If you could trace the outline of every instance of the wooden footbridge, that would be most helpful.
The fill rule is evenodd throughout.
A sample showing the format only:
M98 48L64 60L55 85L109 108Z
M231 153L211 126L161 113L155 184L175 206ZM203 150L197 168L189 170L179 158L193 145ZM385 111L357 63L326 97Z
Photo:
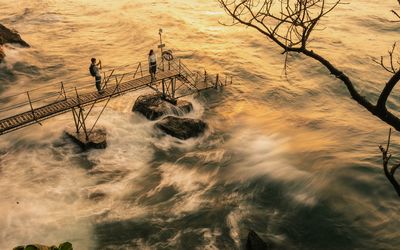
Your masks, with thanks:
M55 84L47 85L37 89L31 90L11 96L0 98L0 135L28 126L35 124L41 124L42 121L64 113L71 111L73 115L77 134L82 130L88 140L99 118L110 100L123 94L145 88L149 88L162 94L167 100L172 100L204 90L211 88L215 88L232 82L232 78L225 77L224 81L217 75L213 77L208 76L206 72L193 74L179 59L171 59L168 61L164 61L160 66L156 75L156 80L152 81L150 76L147 70L148 68L147 62L139 62L133 65L113 69L103 73L102 82L102 94L98 93L95 87L94 80L84 85L75 85L81 83L66 83L62 82ZM104 101L106 102L96 120L89 129L85 122L94 105Z

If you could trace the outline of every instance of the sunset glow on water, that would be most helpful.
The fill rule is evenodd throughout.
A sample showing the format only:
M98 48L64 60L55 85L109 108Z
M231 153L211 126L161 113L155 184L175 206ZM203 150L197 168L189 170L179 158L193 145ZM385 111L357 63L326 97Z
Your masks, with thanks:
M75 126L70 112L34 125L0 136L0 250L33 243L53 245L69 240L77 250L112 249L240 249L244 247L249 229L281 249L400 249L398 212L400 201L392 187L383 174L379 144L385 144L389 126L375 117L351 99L345 86L316 61L299 54L290 54L285 76L283 51L255 30L241 26L228 26L231 20L215 0L186 0L51 1L0 1L0 23L18 31L31 48L5 46L6 59L0 66L0 98L62 81L79 86L92 82L88 69L92 56L101 59L105 70L146 60L149 50L154 49L159 55L159 29L163 28L163 43L191 69L202 73L234 75L233 84L218 90L210 90L183 98L193 103L194 109L187 117L201 119L209 125L203 136L183 141L163 134L154 127L155 123L130 110L139 95L153 92L150 88L130 93L111 100L98 123L107 129L107 149L83 152L64 135L64 129ZM322 55L350 77L362 94L375 102L381 90L391 75L371 60L385 54L399 38L400 23L390 22L396 18L390 10L399 8L397 1L354 0L339 6L323 19L311 38L309 48ZM398 115L400 91L396 87L389 100L389 108ZM400 154L400 133L392 134L392 150L395 162ZM95 108L96 113L102 110L101 105ZM8 102L1 101L0 110Z

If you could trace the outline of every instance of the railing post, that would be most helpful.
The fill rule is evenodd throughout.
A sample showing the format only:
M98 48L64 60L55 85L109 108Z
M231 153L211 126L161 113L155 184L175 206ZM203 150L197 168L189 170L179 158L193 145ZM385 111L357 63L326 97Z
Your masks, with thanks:
M179 76L181 73L181 59L179 59L178 72Z
M78 103L79 106L80 104L80 100L77 90L76 86L75 88L74 86L76 94Z
M171 81L171 86L172 84L171 89L172 99L175 99L175 87L176 83L175 85L176 79L177 78L172 78Z
M217 89L218 88L219 74L217 74L216 77L216 79L214 87Z
M36 118L33 107L32 103L30 98L29 91L25 92L27 93L28 98L31 110L34 120L36 120Z
M164 98L165 96L165 79L162 79L162 94Z
M64 100L67 100L67 93L65 93L64 83L62 81L61 84L61 91L64 95Z

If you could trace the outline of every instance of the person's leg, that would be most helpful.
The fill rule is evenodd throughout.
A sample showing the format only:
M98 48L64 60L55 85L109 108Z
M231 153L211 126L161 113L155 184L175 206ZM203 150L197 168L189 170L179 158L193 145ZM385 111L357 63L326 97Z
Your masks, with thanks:
M151 70L152 80L155 80L156 78L156 74L155 76L156 70L156 65L154 64L151 65Z
M95 77L95 81L97 90L99 92L101 92L101 77Z
M152 67L153 66L149 65L149 72L151 77L151 81L153 81L153 78Z

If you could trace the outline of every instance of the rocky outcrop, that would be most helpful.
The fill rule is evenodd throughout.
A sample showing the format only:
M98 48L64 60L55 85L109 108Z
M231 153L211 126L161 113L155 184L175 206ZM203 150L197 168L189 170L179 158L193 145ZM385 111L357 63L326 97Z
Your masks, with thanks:
M8 28L1 24L0 25L0 63L1 63L5 56L5 54L2 47L4 44L9 43L18 44L23 47L30 47L30 45L22 39L20 35L16 31L8 29Z
M250 230L248 234L247 240L246 243L246 250L266 250L271 249L267 244L267 243L262 240L253 230Z
M103 128L99 128L94 130L90 133L89 138L86 138L86 134L82 131L78 134L74 131L70 130L65 131L65 134L84 150L95 149L105 149L107 146L107 131Z
M1 46L0 44L0 62L4 59L5 55L5 54L2 47Z
M8 28L1 24L0 25L0 45L5 45L3 44L9 43L18 44L23 47L30 47L30 45L22 39L20 35L16 31L8 29Z
M15 250L73 250L72 244L68 242L64 242L57 247L55 246L47 246L38 244L34 244L23 246L19 246L12 249Z
M168 134L174 137L184 140L194 137L196 137L203 133L207 127L206 123L198 119L182 118L181 117L167 116L160 121L156 123L156 127Z
M171 114L178 115L184 115L194 109L191 103L183 100L176 101L176 104L172 104L172 103L163 99L161 94L156 94L152 94L139 96L136 101L132 109L133 112L138 112L145 116L148 120L155 120L159 118L164 115Z

